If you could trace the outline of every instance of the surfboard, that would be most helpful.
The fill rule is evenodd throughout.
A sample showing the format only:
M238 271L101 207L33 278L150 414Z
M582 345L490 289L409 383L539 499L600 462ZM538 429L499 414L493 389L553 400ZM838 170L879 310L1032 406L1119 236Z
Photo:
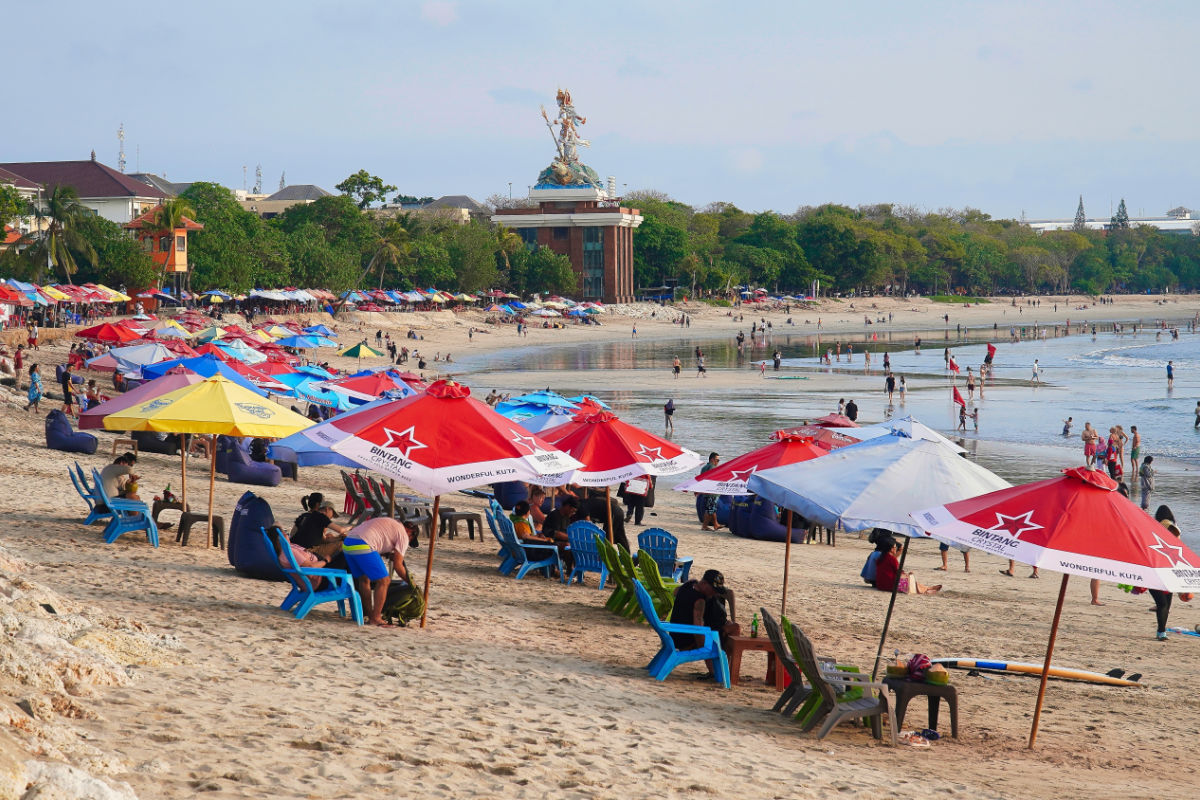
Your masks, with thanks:
M767 376L768 378L778 380L807 380L810 378L807 376Z
M1011 673L1040 676L1043 669L1042 664L959 658L940 658L931 660L935 664L941 664L945 667L1001 673ZM1053 666L1049 670L1048 676L1056 679L1071 680L1117 686L1143 686L1138 682L1089 671Z
M1167 628L1168 632L1191 636L1200 638L1200 632L1178 627L1171 627Z

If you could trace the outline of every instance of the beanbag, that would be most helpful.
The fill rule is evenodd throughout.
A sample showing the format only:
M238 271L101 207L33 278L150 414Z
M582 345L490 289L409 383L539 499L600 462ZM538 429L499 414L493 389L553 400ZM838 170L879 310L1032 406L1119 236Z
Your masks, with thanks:
M61 410L56 409L49 412L45 421L45 437L47 447L53 449L65 452L88 454L95 454L98 443L97 438L92 434L74 431L69 420Z
M504 510L509 511L519 502L523 500L528 500L528 490L525 484L519 481L512 481L493 484L494 495L496 500Z
M179 451L179 435L150 431L134 431L131 436L137 443L139 452L151 452L175 456Z
M268 501L247 490L239 500L235 508L229 529L227 555L229 562L236 570L250 577L272 580L285 580L274 550L268 550L260 529L276 524Z
M742 535L756 539L783 542L787 536L787 526L779 522L774 504L763 498L755 496L750 508ZM807 525L797 515L793 515L792 543L802 543L807 535Z

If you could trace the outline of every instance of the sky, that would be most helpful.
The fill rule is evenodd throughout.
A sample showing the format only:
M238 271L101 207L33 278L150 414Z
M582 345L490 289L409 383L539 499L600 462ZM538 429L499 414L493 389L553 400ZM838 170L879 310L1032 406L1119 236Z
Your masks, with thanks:
M569 88L591 144L581 157L602 176L615 176L621 192L652 188L697 207L721 200L748 210L790 213L805 205L894 203L928 209L975 207L996 217L1071 218L1081 195L1088 215L1107 217L1123 197L1132 216L1160 214L1179 205L1200 209L1200 49L1193 45L1200 13L1193 0L1044 2L707 2L578 3L447 0L223 2L137 6L57 0L22 4L6 11L3 59L12 75L0 124L0 161L84 159L94 149L100 162L118 166L117 126L124 124L127 171L156 172L176 181L208 180L241 189L261 163L265 190L275 190L284 171L289 184L312 183L328 189L363 168L414 196L524 194L555 152L538 107L553 109L556 88Z

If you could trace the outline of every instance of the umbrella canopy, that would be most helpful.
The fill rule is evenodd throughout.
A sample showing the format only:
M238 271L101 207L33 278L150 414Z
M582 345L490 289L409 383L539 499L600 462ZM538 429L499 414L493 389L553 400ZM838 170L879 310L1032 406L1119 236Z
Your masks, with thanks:
M222 339L227 334L223 329L215 326L210 326L196 333L195 336L196 340L202 342L210 342Z
M266 360L266 356L248 345L243 340L235 339L227 342L223 341L216 346L226 353L241 361L251 365L260 363Z
M854 436L863 441L886 435L897 434L915 439L922 439L939 442L961 453L967 452L961 446L929 427L911 417L911 416L892 420L879 425L858 428L854 432Z
M136 430L172 433L207 434L277 438L289 435L310 426L312 422L218 374L110 415L103 418L104 427L116 430Z
M171 359L173 354L160 343L144 343L122 347L114 348L107 353L88 360L86 364L87 368L108 370L119 369L123 373L127 374L131 373L136 374L144 366Z
M205 355L214 357L222 361L229 361L234 357L211 342L207 342L194 350L199 355L203 356Z
M364 357L382 357L386 354L375 350L363 342L360 342L339 353L340 356L360 359Z
M562 477L561 483L574 483L586 486L607 486L644 475L661 476L678 474L699 466L705 460L698 454L623 421L607 410L577 415L570 423L557 427L548 433L547 440L582 463L581 467Z
M546 477L579 468L582 464L506 419L481 402L470 397L470 389L452 381L437 381L423 394L383 404L373 410L331 419L331 425L305 434L365 467L388 475L416 491L430 496L500 481L546 482Z
M265 396L257 387L225 363L210 356L202 356L192 358L171 360L157 363L143 367L141 371L143 377L150 379L160 377L176 366L180 366L206 377L211 377L219 375L253 392Z
M401 392L405 395L416 393L401 381L393 377L386 370L337 380L326 384L327 389L352 398L365 401L370 401L380 397L386 392Z
M543 390L512 398L509 402L516 404L526 404L573 409L577 406L577 404L558 393L547 390Z
M296 349L315 349L323 345L318 342L318 337L292 335L279 338L275 343L281 347L288 347Z
M857 423L842 414L832 413L813 420L813 424L824 427L839 428L855 428L859 427Z
M1054 571L1173 592L1200 591L1200 558L1169 533L1158 522L1117 491L1118 484L1099 471L1078 467L1064 470L1060 477L994 491L983 495L913 511L910 517L930 535L944 542L960 544Z
M127 392L95 406L80 414L78 428L83 429L97 429L103 427L103 417L114 414L180 388L202 381L203 377L194 372L180 368L166 374L161 377L143 384Z
M332 330L326 326L319 324L305 327L302 332L306 334L313 334L325 337L336 338L337 334Z
M941 444L924 440L886 436L834 451L822 459L760 471L748 479L747 490L795 512L811 522L853 531L878 527L909 536L922 536L923 527L914 523L908 513L915 509L958 500L1010 486L1003 479Z
M302 431L274 442L268 445L268 454L270 458L293 462L302 467L325 465L335 465L343 467L356 468L360 466L358 462L332 450L317 441L311 434L331 425L335 418L343 424L347 424L352 416L378 407L387 403L392 402L393 398L383 397L365 404L331 419L318 423Z
M798 436L811 438L819 446L828 450L833 450L855 444L861 441L857 436L857 431L852 435L837 429L823 427L816 425L804 425L789 429L774 432L771 438L777 440L787 436Z
M76 332L76 337L107 343L115 343L130 342L139 339L140 335L123 326L106 323L102 323Z
M676 487L676 490L719 495L744 495L748 493L747 484L749 477L759 471L806 461L826 455L830 452L815 444L811 438L787 435L766 446L744 454L688 480Z
M533 433L543 433L570 422L575 414L565 409L551 408L545 410L541 413L515 420L522 427Z
M1072 574L1170 592L1200 590L1200 557L1116 490L1119 484L1100 472L1078 467L1064 470L1061 477L996 491L976 497L912 512L912 519L934 536L945 541L964 544L1022 562L1063 573L1051 627L1028 744L1031 749L1035 744L1050 666L1069 579Z
M572 403L579 405L586 403L590 403L602 409L610 409L609 405L593 395L585 394L581 394L567 399Z

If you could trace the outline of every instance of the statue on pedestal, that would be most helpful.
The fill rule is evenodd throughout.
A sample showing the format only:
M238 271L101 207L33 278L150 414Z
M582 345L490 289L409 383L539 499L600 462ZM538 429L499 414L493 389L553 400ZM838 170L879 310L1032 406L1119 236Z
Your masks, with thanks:
M543 105L541 111L556 147L557 157L550 165L540 173L537 182L538 186L603 187L598 174L579 160L578 150L579 146L590 146L590 142L579 135L578 125L586 124L586 119L577 113L568 90L559 89L556 96L558 111L557 117L552 121Z

